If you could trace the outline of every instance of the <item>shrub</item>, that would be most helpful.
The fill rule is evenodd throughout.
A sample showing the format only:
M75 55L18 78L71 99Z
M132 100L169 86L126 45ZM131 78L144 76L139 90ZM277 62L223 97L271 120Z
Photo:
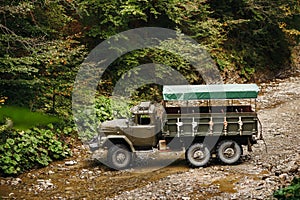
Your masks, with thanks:
M0 170L1 168L0 174L5 175L15 175L25 171L34 167L47 166L51 161L65 158L71 154L70 149L64 144L59 139L59 135L62 130L54 130L52 125L47 128L49 129L43 129L35 128L28 130L24 131L20 131L11 129L5 130L1 132L0 145Z
M284 200L293 200L300 199L300 178L294 178L290 186L289 186L285 188L280 189L274 192L273 196L277 198L277 199Z
M123 99L114 100L108 97L102 96L97 96L94 103L94 114L91 108L82 106L82 108L76 110L75 122L80 125L79 129L80 129L78 134L80 139L84 142L88 142L91 139L98 134L98 128L101 122L118 118L129 118L130 114L129 110L133 103L128 101L122 100Z

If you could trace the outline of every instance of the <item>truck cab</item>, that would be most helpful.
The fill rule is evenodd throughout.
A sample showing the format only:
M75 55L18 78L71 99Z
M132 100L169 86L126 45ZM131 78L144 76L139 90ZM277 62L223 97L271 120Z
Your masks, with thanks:
M127 123L126 131L124 131L129 139L131 140L135 149L151 149L157 145L160 136L161 126L161 119L157 112L159 108L157 104L153 104L150 102L141 102L140 104L131 108L132 117Z

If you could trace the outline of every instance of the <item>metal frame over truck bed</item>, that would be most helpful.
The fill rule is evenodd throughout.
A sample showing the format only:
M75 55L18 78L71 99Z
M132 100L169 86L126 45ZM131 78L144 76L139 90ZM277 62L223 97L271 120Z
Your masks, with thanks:
M215 155L223 162L227 164L232 164L237 162L242 154L242 145L248 145L248 150L251 151L251 147L261 136L258 131L259 120L255 111L256 107L256 99L258 95L259 89L256 84L227 84L225 85L164 85L163 90L164 105L167 115L167 120L163 130L163 134L167 145L173 143L172 146L176 147L180 141L190 146L186 146L186 158L189 164L197 167L206 165L210 159L211 155ZM169 101L178 102L167 106ZM174 139L176 138L180 138L175 144ZM240 104L234 104L237 99ZM250 102L244 100L250 98ZM254 105L251 104L254 98Z

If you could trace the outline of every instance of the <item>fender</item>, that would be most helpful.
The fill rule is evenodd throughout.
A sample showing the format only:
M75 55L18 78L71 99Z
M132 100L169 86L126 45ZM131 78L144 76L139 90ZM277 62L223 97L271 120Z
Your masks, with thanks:
M129 147L132 152L135 152L136 151L131 141L124 135L109 135L103 140L103 144L102 147L105 147L111 145L109 144L114 142L112 141L116 141L120 140L126 143Z

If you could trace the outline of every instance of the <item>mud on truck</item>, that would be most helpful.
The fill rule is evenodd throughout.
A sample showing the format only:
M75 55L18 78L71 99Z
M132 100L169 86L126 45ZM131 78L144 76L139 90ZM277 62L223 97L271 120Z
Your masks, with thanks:
M143 102L131 108L132 117L129 119L119 119L103 122L99 129L99 135L89 144L92 151L103 151L107 165L112 168L117 169L123 169L129 167L132 162L134 162L135 154L140 151L150 151L154 150L161 151L183 151L188 164L193 167L199 167L206 166L212 158L216 158L226 164L233 164L238 162L243 152L242 145L247 147L250 152L253 144L257 143L257 140L262 139L261 126L256 111L256 99L258 95L259 89L256 84L225 84L223 85L167 85L163 86L163 102L159 103Z

